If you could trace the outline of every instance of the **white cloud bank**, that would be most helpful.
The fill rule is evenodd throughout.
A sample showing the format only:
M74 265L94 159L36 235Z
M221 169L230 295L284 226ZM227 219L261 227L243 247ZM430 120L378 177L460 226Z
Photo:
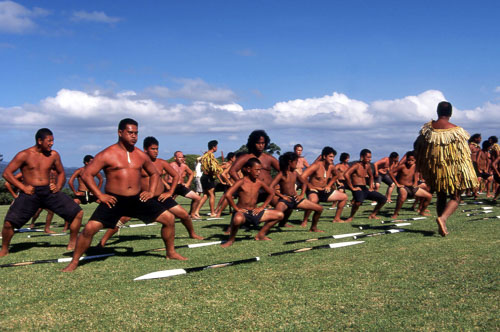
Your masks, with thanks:
M89 138L86 143L90 146L105 146L102 137L115 131L119 120L129 116L139 121L141 132L161 138L164 135L208 135L218 139L222 137L229 142L240 136L242 141L230 144L242 145L250 131L259 128L267 130L273 140L285 150L290 149L292 144L300 142L310 151L315 151L326 145L331 145L340 152L345 151L355 154L363 147L387 153L394 150L402 153L409 150L422 124L436 117L436 104L446 99L441 91L429 90L415 96L407 96L399 99L368 102L353 99L344 94L336 92L322 97L279 102L267 109L245 109L233 100L237 97L231 90L215 88L199 80L187 80L179 90L148 88L144 92L126 91L118 93L85 92L76 90L62 89L55 96L47 97L35 105L26 105L8 108L0 108L0 114L4 120L0 123L0 128L28 130L33 132L38 128L46 126L57 132L59 138L79 132ZM500 104L487 103L470 110L454 109L453 122L464 127L471 133L481 132L485 135L496 135L500 124ZM187 103L169 103L169 98L176 98L181 96L192 100ZM202 147L206 142L198 142Z
M112 24L117 23L122 20L121 18L117 17L112 17L101 11L95 11L91 12L83 11L75 11L72 16L71 19L74 21L83 21L103 23Z
M47 16L50 12L44 9L36 7L29 9L13 1L0 1L0 32L20 34L34 30L38 26L34 20L37 17Z

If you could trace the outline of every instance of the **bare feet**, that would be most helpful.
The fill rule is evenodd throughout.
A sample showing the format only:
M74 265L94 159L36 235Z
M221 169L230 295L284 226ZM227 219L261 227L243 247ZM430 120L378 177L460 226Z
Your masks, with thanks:
M398 214L393 214L391 217L391 219L397 219L398 218Z
M347 223L351 222L354 220L352 219L354 218L350 217L344 221Z
M294 226L288 223L284 224L286 225L281 225L278 227L284 227L289 228L294 227Z
M66 266L62 271L63 272L71 272L75 270L78 266L78 262L74 263L72 262Z
M379 220L380 218L375 215L371 214L370 214L368 218L370 219L374 219Z
M269 237L265 236L255 236L255 240L260 241L270 241L271 239Z
M324 231L322 230L320 230L316 228L313 229L312 227L309 231L309 232L313 232L324 233Z
M447 229L445 221L441 220L442 219L438 217L437 219L436 217L436 221L438 225L439 230L439 234L444 237L450 233L447 230Z
M337 219L337 218L333 220L332 223L344 223L348 221L345 221L340 218Z
M425 212L420 212L419 215L424 216L431 216L431 214L427 212L423 211Z
M0 253L0 257L3 257L8 255L9 254L8 250L1 250Z
M230 246L235 242L233 241L229 241L225 242L221 244L221 247L225 248Z
M56 232L49 229L46 229L45 228L44 233L51 234L55 234Z
M205 238L201 236L200 236L195 233L191 233L193 234L190 234L190 238L199 240L203 240Z
M68 243L67 250L69 251L73 251L75 248L76 244L76 240L72 242L70 242Z
M187 260L188 258L182 256L176 252L172 252L174 253L167 253L166 257L167 259L180 260Z
M308 222L307 220L305 221L303 221L300 226L302 227L306 227Z

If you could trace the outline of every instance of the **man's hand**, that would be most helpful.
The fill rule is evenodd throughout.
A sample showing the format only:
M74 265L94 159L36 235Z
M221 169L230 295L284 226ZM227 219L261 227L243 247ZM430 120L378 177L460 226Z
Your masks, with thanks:
M35 190L33 186L29 185L25 185L22 189L22 190L25 194L30 195L34 194Z
M252 210L252 215L256 216L257 215L265 209L262 207L258 207Z
M51 183L50 182L49 187L52 193L55 193L59 191L59 190L56 185L57 184Z
M162 202L163 202L168 198L172 196L169 192L165 192L161 194L158 198L159 201ZM151 197L148 198L148 199L152 197L153 197L153 195L151 192ZM144 192L142 193L140 194L142 195L144 193L146 193ZM145 200L143 201L147 201L147 199Z
M99 197L98 197L101 202L102 203L106 204L109 208L113 208L117 202L117 201L116 197L107 194L103 194Z
M153 193L148 191L144 191L142 192L141 192L139 196L141 202L145 202L152 198L153 197Z

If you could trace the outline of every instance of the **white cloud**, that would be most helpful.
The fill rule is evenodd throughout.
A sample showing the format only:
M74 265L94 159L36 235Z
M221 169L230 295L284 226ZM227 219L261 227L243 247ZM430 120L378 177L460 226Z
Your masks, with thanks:
M31 31L33 31L37 25L33 18L49 15L49 11L41 8L35 7L33 9L29 9L13 1L0 1L0 32L13 33L19 34Z
M500 93L500 86L497 86L494 91L497 93Z
M174 79L175 82L181 85L179 89L174 89L163 86L155 86L147 88L146 92L155 97L177 99L184 99L198 101L207 101L217 103L229 103L234 101L238 98L232 90L213 86L199 78L193 79L188 79L184 78L182 79Z
M209 136L214 138L226 137L226 144L240 146L249 132L255 129L265 129L270 134L272 141L287 149L294 143L303 143L307 157L314 158L310 153L320 151L323 146L330 145L340 152L351 152L351 159L357 159L357 154L363 147L373 150L375 158L395 150L401 154L410 149L422 124L436 117L436 104L446 99L442 92L434 90L426 91L418 95L389 100L378 100L371 103L353 99L344 94L334 92L327 96L279 102L267 109L246 109L236 102L216 103L201 97L211 95L202 93L200 97L193 96L193 102L172 104L132 91L123 91L118 93L95 91L90 92L62 89L54 96L47 97L35 105L25 105L9 108L0 108L0 129L11 129L34 130L46 126L58 132L58 139L72 140L76 134L86 137L85 148L94 151L113 135L119 120L130 116L139 122L141 132L157 136L161 140L162 135L193 137ZM487 103L470 110L454 109L452 121L472 133L481 132L486 136L497 135L500 127L500 104ZM174 140L171 144L179 145L172 149L185 149L184 140ZM206 143L199 141L200 146Z
M111 24L116 23L122 20L121 18L108 16L108 15L101 11L95 11L91 12L83 11L75 11L72 16L72 20L75 21L85 21Z

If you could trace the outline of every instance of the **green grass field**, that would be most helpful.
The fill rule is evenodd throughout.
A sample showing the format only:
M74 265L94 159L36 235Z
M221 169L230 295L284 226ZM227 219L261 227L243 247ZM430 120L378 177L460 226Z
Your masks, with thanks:
M163 247L159 226L121 229L120 235L110 239L108 251L117 253L105 259L85 262L73 273L61 273L65 263L41 264L0 269L0 289L2 309L0 330L100 330L363 330L499 330L499 219L471 221L461 210L475 208L480 205L461 206L448 222L449 237L441 238L437 233L437 226L433 217L412 222L406 232L362 239L365 243L352 247L318 250L273 257L269 253L349 240L323 240L307 243L285 245L285 241L318 237L299 226L303 212L294 212L291 218L294 228L273 229L270 235L272 241L253 241L256 230L248 231L240 230L236 244L226 249L216 246L177 250L190 259L184 262L165 260L163 252L154 251L136 255L131 252ZM10 255L0 260L0 264L71 256L65 249L68 236L26 238L37 233L21 233L14 236ZM259 262L208 270L170 278L133 282L136 277L159 270L193 267L255 257L262 257ZM334 211L325 209L319 227L328 235L356 232L363 224L380 225L379 221L369 221L367 217L372 207L365 202L352 224L331 224ZM226 239L221 230L229 221L229 215L224 220L195 222L195 231L212 241ZM181 223L176 225L176 245L197 243L188 237ZM392 212L395 204L387 204L379 215L386 220ZM406 202L400 217L417 217ZM84 221L88 220L96 205L84 206ZM62 220L56 216L53 226L56 231L61 229ZM9 207L0 206L0 217L2 221ZM94 239L94 246L104 233L98 233ZM500 207L495 206L493 215L500 215ZM187 200L178 199L184 206L188 209ZM42 228L44 212L38 222ZM347 208L342 216L347 216L351 208ZM433 216L435 212L433 203L430 207Z

